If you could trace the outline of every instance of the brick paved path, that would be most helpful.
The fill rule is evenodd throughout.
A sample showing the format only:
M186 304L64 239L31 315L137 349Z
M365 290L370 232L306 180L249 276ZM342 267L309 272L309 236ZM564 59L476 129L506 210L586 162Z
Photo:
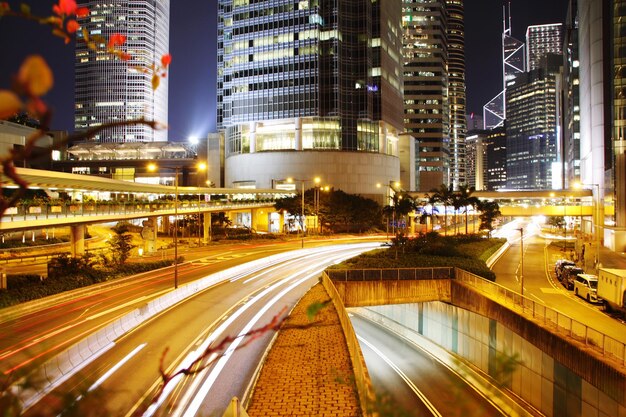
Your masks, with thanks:
M353 383L353 372L344 336L334 307L331 302L317 314L312 322L309 322L306 312L307 306L317 301L322 302L330 299L321 284L317 284L303 297L285 322L272 348L267 357L256 385L247 411L250 417L275 416L303 416L356 417L361 415L357 393ZM302 329L288 327L295 325L306 325L310 323L312 326Z

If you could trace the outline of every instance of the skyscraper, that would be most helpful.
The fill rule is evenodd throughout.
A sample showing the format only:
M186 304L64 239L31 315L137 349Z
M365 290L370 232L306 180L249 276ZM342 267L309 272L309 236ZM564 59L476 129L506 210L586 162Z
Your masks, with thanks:
M542 59L545 55L549 53L561 55L563 48L563 24L559 23L554 24L534 25L528 26L526 34L527 68L530 71L539 67Z
M275 1L255 2L228 0L218 0L218 86L217 117L218 129L225 134L225 186L272 188L291 176L312 186L312 179L319 176L324 182L350 193L377 194L382 192L375 186L399 180L398 142L402 131L401 12L400 0L373 2L366 0L349 0L338 2L312 0L296 2Z
M503 126L506 119L506 105L507 101L506 97L507 87L508 83L514 79L517 75L525 73L526 69L525 43L517 39L512 36L510 7L507 16L505 6L503 8L502 58L502 89L500 93L483 106L483 112L484 128L488 130L498 127Z
M619 252L626 251L626 47L626 32L624 22L626 18L626 0L615 0L611 2L600 0L578 0L580 100L580 175L585 187L592 189L597 209L595 224L601 226L593 231L607 247Z
M403 3L402 19L404 28L403 50L404 68L404 99L405 127L416 139L416 189L426 191L437 188L442 184L448 184L450 176L450 116L448 96L448 37L446 0L416 0ZM454 70L460 75L462 70L457 63ZM455 27L459 26L457 17ZM454 77L457 83L459 77Z
M75 129L79 131L102 125L108 122L131 120L141 118L157 121L164 124L168 124L168 78L163 78L158 89L152 90L152 74L140 72L136 68L158 63L162 55L169 52L169 22L170 0L118 0L114 1L92 0L79 2L90 9L89 16L79 19L80 26L91 35L99 35L109 39L112 34L120 34L127 37L123 49L133 57L129 61L124 61L104 52L96 52L88 49L84 42L77 42L75 66ZM167 140L167 130L156 130L139 124L106 129L93 138L100 142L147 142ZM83 33L79 30L76 37L81 37Z
M467 175L465 141L467 132L466 119L465 62L465 44L464 17L464 6L462 0L446 0L447 11L448 57L448 76L449 86L448 91L450 115L450 182L456 190L460 185L468 183Z
M563 78L561 95L563 104L561 135L561 151L562 163L565 174L565 188L569 188L580 179L580 92L578 27L577 0L570 0L564 28L563 55Z
M534 189L539 190L552 188L552 164L556 161L557 111L556 79L562 60L561 55L547 54L542 59L543 63L536 69L518 76L508 83L506 98L507 115L506 122L507 181L507 188L514 189Z

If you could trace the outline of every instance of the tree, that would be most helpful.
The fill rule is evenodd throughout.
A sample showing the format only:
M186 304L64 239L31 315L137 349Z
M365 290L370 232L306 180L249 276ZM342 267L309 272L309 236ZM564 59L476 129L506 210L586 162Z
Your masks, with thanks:
M480 201L477 207L481 213L479 217L481 222L480 226L480 230L487 229L490 237L493 229L493 221L501 215L498 203L494 201Z
M123 265L130 256L130 252L135 246L131 244L132 236L129 232L129 224L120 222L116 226L112 228L115 234L109 241L108 244L113 255L113 262L119 266Z
M427 194L427 202L422 204L420 208L421 213L420 216L420 224L427 224L428 219L432 220L431 221L431 231L435 230L434 229L434 220L437 216L438 210L435 205L436 201L435 197ZM429 213L426 209L429 205L431 209Z
M454 193L451 184L448 188L445 184L441 184L439 188L435 188L430 191L434 194L429 196L429 201L431 198L434 203L440 203L444 205L444 234L447 235L447 206L452 203L452 198Z
M466 184L464 184L459 187L458 193L459 199L462 203L462 206L465 207L465 234L468 235L468 206L476 208L479 203L479 199L471 194L476 191L474 187L470 187Z

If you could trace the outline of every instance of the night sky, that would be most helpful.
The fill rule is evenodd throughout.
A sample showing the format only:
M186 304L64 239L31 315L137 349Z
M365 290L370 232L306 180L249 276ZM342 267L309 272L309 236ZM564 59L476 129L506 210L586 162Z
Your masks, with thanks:
M169 78L169 120L170 140L184 140L190 136L203 136L215 130L216 76L216 0L171 0L170 51L173 57ZM41 54L49 63L55 75L55 87L45 98L54 111L53 129L73 130L73 45L64 45L62 40L51 35L50 30L30 22L6 18L0 21L0 89L8 88L24 57L33 53ZM508 3L501 0L467 0L465 4L466 26L466 76L468 111L482 114L482 105L501 91L501 55L502 5ZM523 41L527 25L562 22L566 16L567 0L511 0L513 36ZM33 12L40 14L49 14L54 0L31 0L26 2L33 5ZM17 7L22 2L8 1L12 7Z

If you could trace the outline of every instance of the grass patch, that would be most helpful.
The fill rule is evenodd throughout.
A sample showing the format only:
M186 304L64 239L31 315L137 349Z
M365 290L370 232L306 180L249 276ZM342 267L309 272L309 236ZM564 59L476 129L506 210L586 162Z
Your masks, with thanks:
M507 241L503 239L486 239L476 235L447 236L441 236L436 233L429 233L415 238L407 239L404 244L384 249L373 250L330 267L332 269L372 269L438 267L456 267L493 281L495 280L495 274L485 265L485 260Z

